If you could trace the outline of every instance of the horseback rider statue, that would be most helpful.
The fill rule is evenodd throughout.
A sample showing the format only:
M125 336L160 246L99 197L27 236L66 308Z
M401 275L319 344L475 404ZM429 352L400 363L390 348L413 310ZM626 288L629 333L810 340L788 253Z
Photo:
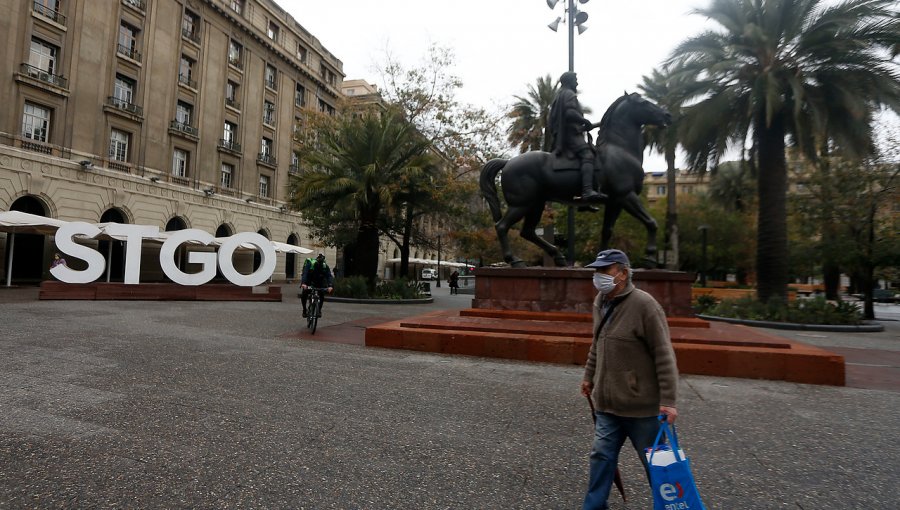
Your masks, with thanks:
M570 71L562 74L559 80L560 88L550 108L548 125L552 140L553 154L558 158L577 158L580 162L582 193L580 197L574 197L579 203L588 204L605 200L607 196L595 189L594 162L595 155L591 146L587 143L584 134L595 126L584 117L582 108L576 96L576 89L578 84L576 73ZM602 182L599 175L596 182Z

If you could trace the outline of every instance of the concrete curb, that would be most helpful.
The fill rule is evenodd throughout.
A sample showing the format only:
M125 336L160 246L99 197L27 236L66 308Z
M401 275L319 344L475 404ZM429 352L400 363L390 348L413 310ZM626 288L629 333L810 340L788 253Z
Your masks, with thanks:
M798 330L832 332L881 332L885 329L882 324L869 322L861 325L831 325L791 323L751 320L722 317L697 314L699 318L711 321L717 321L756 327L787 330Z

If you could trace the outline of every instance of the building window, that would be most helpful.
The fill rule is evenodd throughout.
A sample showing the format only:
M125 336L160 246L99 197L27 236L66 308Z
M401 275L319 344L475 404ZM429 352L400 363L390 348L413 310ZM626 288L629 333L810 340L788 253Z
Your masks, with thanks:
M240 104L237 100L238 94L238 89L239 85L235 82L229 80L226 84L226 92L225 101L226 105L236 109L240 109Z
M189 156L188 152L180 149L175 149L173 155L173 161L172 174L176 177L187 177L188 169L188 160Z
M269 21L267 27L267 34L270 39L274 41L277 41L279 33L279 29L278 25L271 21Z
M23 137L42 142L47 142L48 140L50 117L50 110L41 106L26 102L24 106L22 129L22 133Z
M242 14L243 12L244 4L244 0L230 0L230 6L233 11L238 14Z
M270 126L275 124L275 104L269 101L264 101L263 122Z
M228 60L230 64L236 66L234 67L242 68L242 45L234 40L230 40L229 45L228 56Z
M185 9L182 20L182 34L189 39L195 41L199 41L199 16L188 10Z
M223 140L230 145L236 141L236 137L237 125L231 122L225 121L224 124Z
M308 51L306 47L301 43L298 43L297 57L302 63L306 64L307 62Z
M266 64L265 73L265 86L271 89L276 90L277 69L270 64Z
M261 141L261 155L267 157L271 157L273 150L273 142L270 138L263 137Z
M117 101L122 103L129 104L133 103L133 99L135 86L135 81L121 75L117 74L114 85L114 96Z
M667 189L665 185L658 185L656 188L656 194L660 196L662 196L666 195Z
M32 38L29 59L29 65L50 74L55 74L57 68L58 48L39 39Z
M270 178L269 176L261 175L259 181L259 197L269 197L269 188Z
M178 100L176 108L176 121L181 124L188 126L192 125L191 124L193 107L189 104Z
M319 111L330 115L334 115L335 113L335 108L327 103L323 100L319 98Z
M220 185L224 188L232 188L232 178L234 173L234 169L233 165L222 163L221 168Z
M118 41L119 47L119 52L129 57L134 58L136 55L138 29L126 23L122 22L120 25Z
M130 134L116 129L112 129L110 138L109 157L111 160L123 162L128 162Z
M196 86L192 75L193 73L194 61L188 57L182 55L180 62L179 73L179 82L183 83L193 88Z
M305 97L306 99L306 92L304 87L298 82L295 89L295 105L298 107L304 107L306 104Z
M336 81L336 76L334 72L327 68L325 64L320 64L320 74L323 80L330 85L334 86Z

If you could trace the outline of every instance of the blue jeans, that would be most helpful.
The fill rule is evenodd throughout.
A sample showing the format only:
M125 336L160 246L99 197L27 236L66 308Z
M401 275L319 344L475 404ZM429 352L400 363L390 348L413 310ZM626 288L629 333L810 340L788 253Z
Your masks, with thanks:
M583 510L604 510L608 508L607 503L618 461L619 452L626 438L630 439L643 465L649 481L649 474L644 449L652 447L659 429L659 422L656 416L641 418L627 418L601 412L596 412L595 436L590 457L590 467L589 484L583 505Z

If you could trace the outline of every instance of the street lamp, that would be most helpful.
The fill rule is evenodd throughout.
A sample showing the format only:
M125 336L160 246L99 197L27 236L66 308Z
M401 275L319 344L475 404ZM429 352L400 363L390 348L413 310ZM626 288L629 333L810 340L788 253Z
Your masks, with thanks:
M566 0L567 4L566 11L567 19L566 23L568 28L568 72L574 72L574 33L577 26L579 35L588 29L584 24L588 17L587 12L579 11L575 6L575 0ZM575 210L574 206L569 206L567 210L567 261L570 266L574 265L575 249ZM563 21L561 16L548 25L547 27L556 32L561 21ZM550 9L554 9L559 0L545 0ZM588 0L577 0L582 4L587 3Z
M701 231L702 240L701 265L701 277L700 281L701 287L707 287L707 233L710 227L704 223L697 228Z
M441 237L440 233L437 237L438 242L437 245L437 249L438 253L437 258L437 278L436 287L439 288L441 287Z

